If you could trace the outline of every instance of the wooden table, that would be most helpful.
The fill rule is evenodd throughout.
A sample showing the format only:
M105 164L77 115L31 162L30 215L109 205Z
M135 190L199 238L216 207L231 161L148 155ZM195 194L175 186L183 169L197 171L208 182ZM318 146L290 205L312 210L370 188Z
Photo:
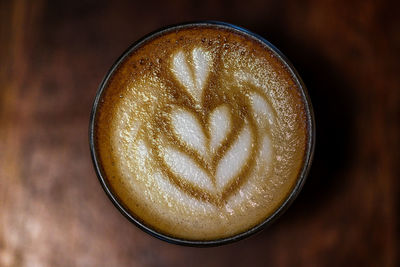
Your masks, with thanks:
M400 24L397 1L255 1L146 1L142 3L97 1L28 1L16 0L0 2L0 266L335 266L394 266L398 265L399 239L398 187L400 155ZM202 249L176 246L158 240L137 229L120 214L106 197L94 173L88 147L88 123L92 102L100 81L113 62L131 43L150 31L169 24L200 19L222 20L245 27L264 36L284 52L297 68L308 87L315 110L317 125L317 143L314 163L308 180L301 194L285 215L269 228L254 237L223 247Z

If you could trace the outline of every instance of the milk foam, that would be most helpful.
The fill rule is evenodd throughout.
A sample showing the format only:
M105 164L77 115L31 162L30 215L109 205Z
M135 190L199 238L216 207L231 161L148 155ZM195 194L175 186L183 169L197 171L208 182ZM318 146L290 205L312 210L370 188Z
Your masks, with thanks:
M204 190L214 191L214 188L210 178L205 171L192 160L189 156L182 152L170 147L165 149L164 157L165 161L172 171L187 181L188 181L195 185Z
M241 232L258 223L272 212L288 193L297 177L304 152L305 128L302 118L303 111L294 109L303 105L291 76L278 64L262 58L266 54L265 47L254 44L250 47L237 35L230 44L231 50L206 46L195 33L185 45L167 46L157 52L164 37L149 44L149 52L144 48L129 59L130 67L146 56L162 55L162 62L149 68L145 65L128 77L118 74L109 88L111 100L115 96L115 103L105 101L104 106L114 111L101 113L98 132L104 131L104 135L99 135L99 150L107 176L117 178L109 180L114 190L136 216L163 233L188 239L215 239ZM230 37L232 32L219 37L221 32L210 30L213 38Z
M213 172L210 165L217 150L227 138L228 134L232 129L229 107L223 104L211 111L206 119L210 125L207 129L205 125L201 125L200 121L192 112L173 105L170 117L175 136L188 147L195 150L204 160L208 164L202 166L191 159L189 155L170 147L166 148L163 156L165 161L172 172L185 182L203 190L207 190L207 193L213 195L222 195L226 185L234 182L233 180L241 173L248 161L253 150L252 146L254 142L252 138L253 133L245 120L245 125L232 145L216 164L215 172ZM178 52L173 56L171 71L177 80L197 102L197 108L202 108L202 96L209 71L212 67L212 63L210 53L200 48L196 47L191 51L192 59L190 60L184 56L183 50ZM265 127L265 114L271 123L274 116L269 106L259 95L252 93L248 97L251 102L255 113L253 115L259 120L263 127ZM268 134L263 137L268 139Z
M197 47L193 49L191 55L192 66L189 67L190 63L188 59L184 55L183 51L180 51L174 56L173 63L171 70L179 81L186 89L192 96L197 103L200 103L202 99L202 95L205 83L211 67L210 60L210 56L207 52L202 49Z
M247 161L250 157L252 144L251 131L248 127L245 127L235 143L222 159L218 165L216 175L218 188L222 188L231 181L230 180L240 173Z
M231 130L232 125L231 124L231 119L228 107L221 105L213 110L209 117L210 131L210 149L214 155L218 149L222 144L222 143L227 137Z
M207 155L208 151L206 147L206 138L204 135L203 130L200 124L196 118L189 112L178 107L172 111L171 117L171 121L173 129L176 135L188 146L194 149L198 152L203 156Z

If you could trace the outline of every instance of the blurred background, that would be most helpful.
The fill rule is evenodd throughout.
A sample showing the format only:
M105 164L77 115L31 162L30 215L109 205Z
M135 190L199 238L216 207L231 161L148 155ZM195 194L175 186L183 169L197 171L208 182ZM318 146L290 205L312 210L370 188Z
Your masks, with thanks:
M158 1L4 1L0 2L0 266L399 266L399 202L400 148L400 31L399 6L397 1L346 0L264 1L250 0ZM117 57L134 41L146 34L168 24L204 19L219 20L239 25L263 36L275 45L292 61L307 85L314 106L317 126L317 139L314 163L302 193L286 213L273 225L255 236L236 243L215 248L193 248L176 246L158 240L137 229L117 211L103 192L93 169L88 146L88 124L91 107L98 85Z

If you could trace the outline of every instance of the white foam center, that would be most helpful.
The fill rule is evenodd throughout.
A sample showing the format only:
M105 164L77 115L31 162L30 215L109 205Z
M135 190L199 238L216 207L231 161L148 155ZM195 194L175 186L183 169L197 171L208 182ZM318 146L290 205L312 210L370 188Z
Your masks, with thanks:
M172 147L165 148L164 160L174 173L192 184L197 186L204 190L210 191L214 191L214 188L210 178L205 172L202 168L199 168L192 158L180 151Z
M204 86L209 74L211 65L211 57L209 53L200 48L195 48L192 52L192 59L187 59L184 53L180 51L174 56L171 69L177 80L181 83L194 99L197 103L197 104L201 103Z
M202 128L196 117L190 112L180 108L176 108L178 109L173 110L171 116L171 122L176 135L189 147L196 150L203 156L206 154L205 137L203 133Z
M197 89L197 90L202 91L208 75L210 68L210 57L205 51L200 48L195 48L192 52L193 62L195 73L195 78Z
M221 160L217 168L216 179L216 183L218 188L223 188L232 178L237 176L247 161L250 155L251 151L252 140L251 131L249 127L245 126L236 141Z
M174 106L171 115L171 122L174 130L174 134L189 147L197 151L206 161L211 162L215 152L221 145L228 135L231 130L231 122L230 111L226 105L221 105L213 110L209 115L210 147L206 148L206 139L201 125L199 121L193 113L180 107ZM249 159L252 148L252 135L250 127L246 124L236 140L217 165L215 177L216 183L216 189L219 191L223 190L225 186L239 174ZM165 151L164 156L164 160L174 173L182 179L200 188L214 191L215 189L209 176L204 169L207 166L200 166L187 154L172 147L168 147Z
M231 122L230 113L228 109L224 104L214 109L210 116L209 125L210 123L210 149L214 154L221 145L224 140L225 141L231 129Z

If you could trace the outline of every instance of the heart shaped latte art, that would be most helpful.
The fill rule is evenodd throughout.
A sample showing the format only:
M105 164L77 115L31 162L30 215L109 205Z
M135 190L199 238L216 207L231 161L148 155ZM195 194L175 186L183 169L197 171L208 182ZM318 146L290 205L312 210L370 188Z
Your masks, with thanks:
M184 88L179 92L189 98L196 107L192 108L173 102L166 110L168 126L163 134L169 137L169 142L164 142L164 146L158 149L158 156L165 174L171 181L183 191L194 197L217 204L221 203L243 184L246 179L246 172L251 169L255 156L259 154L265 144L270 145L268 134L261 136L255 129L265 128L264 119L259 120L263 114L272 114L268 103L257 92L249 92L246 96L248 107L244 104L243 110L250 111L240 116L230 103L219 102L211 108L205 106L203 98L209 99L213 96L207 96L207 89L210 73L214 66L212 55L201 48L194 48L190 54L180 51L173 56L170 71L178 87Z

